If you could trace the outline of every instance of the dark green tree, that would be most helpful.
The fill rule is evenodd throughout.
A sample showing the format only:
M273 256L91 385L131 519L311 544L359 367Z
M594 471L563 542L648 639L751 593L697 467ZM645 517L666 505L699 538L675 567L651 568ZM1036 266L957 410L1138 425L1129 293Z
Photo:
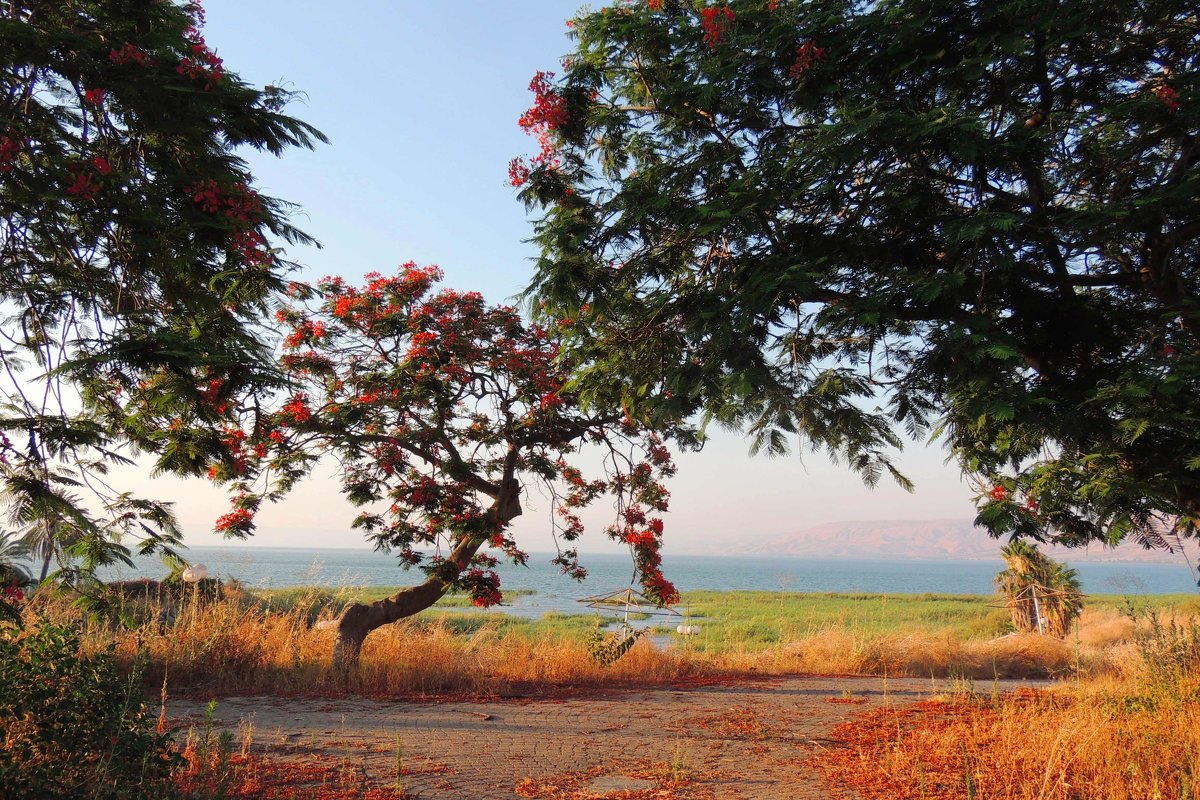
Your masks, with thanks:
M525 202L542 212L534 231L541 253L531 291L546 314L575 320L574 356L589 367L577 378L584 399L621 398L636 416L670 422L695 414L749 431L757 448L783 453L793 437L845 460L871 483L893 468L888 455L906 437L939 436L979 487L979 520L995 534L1111 543L1167 526L1194 535L1200 513L1200 172L1198 165L1200 22L1193 4L1175 0L945 2L941 0L693 2L650 0L584 14L570 23L577 42L560 75L535 77L536 103L520 121L542 144L532 163L514 160L509 174Z
M280 382L261 324L288 286L289 265L271 242L311 242L287 222L288 204L257 193L242 155L248 147L277 154L292 146L310 147L322 134L282 112L289 95L273 87L254 89L228 70L203 38L201 6L157 0L27 0L0 4L0 376L0 479L9 516L16 527L71 531L79 539L73 550L85 569L129 556L119 538L134 533L145 551L171 547L179 534L169 505L124 493L104 480L109 466L126 463L140 451L153 454L157 469L192 475L229 456L218 427L237 409Z

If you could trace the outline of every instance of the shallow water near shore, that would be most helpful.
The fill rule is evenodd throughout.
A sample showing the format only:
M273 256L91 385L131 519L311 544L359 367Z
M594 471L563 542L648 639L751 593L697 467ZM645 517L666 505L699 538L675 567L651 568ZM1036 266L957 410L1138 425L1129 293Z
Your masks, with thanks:
M680 590L969 594L993 595L995 575L1004 565L998 561L923 561L691 556L666 554L663 569ZM205 563L214 577L237 579L251 588L396 586L419 582L423 574L416 570L402 571L392 555L361 549L318 549L220 546L191 548L184 552L189 561ZM590 554L581 558L590 575L581 584L558 573L547 554L531 554L527 568L504 563L498 568L504 588L533 591L516 597L500 609L507 613L539 618L545 612L591 613L579 600L628 587L633 574L629 557L622 554ZM1076 563L1085 593L1137 595L1197 592L1196 586L1185 564ZM106 578L161 578L167 570L158 558L137 558L133 569L125 567L108 572Z

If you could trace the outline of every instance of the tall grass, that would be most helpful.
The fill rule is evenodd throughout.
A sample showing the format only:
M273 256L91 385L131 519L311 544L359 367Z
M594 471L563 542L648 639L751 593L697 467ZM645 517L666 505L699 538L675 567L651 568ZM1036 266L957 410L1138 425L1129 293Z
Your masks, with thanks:
M346 678L331 671L332 632L314 626L318 620L331 619L355 594L316 590L263 596L233 590L218 600L199 596L131 601L124 617L134 619L133 627L83 618L64 601L38 596L32 609L78 625L85 652L100 652L112 645L121 660L148 664L146 679L156 691L165 679L173 690L219 695L255 693L296 694L360 693L393 696L449 694L496 695L570 687L649 684L711 679L726 675L811 673L974 678L1116 674L1131 657L1134 633L1153 624L1144 618L1139 624L1108 607L1085 612L1077 634L1062 640L1033 635L996 636L1003 627L983 598L870 596L787 596L740 593L694 597L691 612L704 617L701 636L663 646L643 640L615 664L604 667L591 657L585 641L596 617L550 614L537 621L508 616L431 611L374 632L366 641L359 667Z
M852 787L866 800L903 797L945 800L974 797L1013 800L1131 800L1200 800L1200 628L1193 622L1152 620L1114 655L1113 673L1044 691L992 697L963 693L925 702L915 709L885 708L839 728L832 737L848 747L830 750L820 761L832 782Z

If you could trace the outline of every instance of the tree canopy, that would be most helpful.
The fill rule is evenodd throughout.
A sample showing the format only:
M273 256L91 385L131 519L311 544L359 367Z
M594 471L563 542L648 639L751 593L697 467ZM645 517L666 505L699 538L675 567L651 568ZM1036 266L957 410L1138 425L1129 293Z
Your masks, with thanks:
M213 468L209 476L233 489L235 508L216 523L228 535L249 535L261 501L281 499L323 456L336 461L345 497L364 511L352 522L381 550L394 552L403 567L420 566L427 580L376 603L351 605L338 622L338 658L348 662L372 629L428 608L450 589L467 592L476 605L487 607L502 601L497 556L523 565L528 557L509 532L527 494L539 488L553 510L555 541L563 543L553 563L578 580L586 575L573 544L584 531L580 510L606 493L615 499L616 520L607 531L610 538L629 546L645 596L659 603L674 602L678 594L661 572L659 550L669 496L662 482L674 472L669 452L655 435L613 410L584 411L566 385L572 365L560 357L556 331L525 323L513 307L488 305L479 293L437 289L441 271L408 263L392 276L369 274L361 288L334 277L320 280L316 299L295 301L278 313L287 332L282 360L293 390L267 413L244 407L225 433L230 458ZM580 465L603 474L586 478Z
M169 504L135 497L105 482L109 466L128 462L139 450L153 453L158 470L198 474L226 454L219 427L232 409L279 385L282 377L261 329L288 283L289 265L272 241L311 242L287 222L288 203L258 193L241 153L248 147L275 154L325 140L317 130L283 113L289 94L275 87L254 88L230 71L202 36L203 13L198 3L26 0L0 6L0 344L0 442L4 496L12 522L23 528L35 523L74 536L85 567L128 555L113 539L128 532L141 537L144 549L169 548L179 535Z
M531 85L537 99L520 124L539 138L540 153L509 168L524 201L542 212L533 235L541 251L530 291L547 315L576 320L566 346L583 367L576 385L585 401L618 395L640 420L680 420L695 414L749 431L757 448L784 453L791 437L845 460L871 483L893 469L891 450L907 437L940 436L979 489L979 520L993 532L1075 543L1156 537L1155 530L1194 535L1200 516L1200 171L1197 166L1200 23L1192 3L1164 0L945 2L941 0L749 0L709 3L651 0L586 12L569 23L577 44L559 75L539 74Z

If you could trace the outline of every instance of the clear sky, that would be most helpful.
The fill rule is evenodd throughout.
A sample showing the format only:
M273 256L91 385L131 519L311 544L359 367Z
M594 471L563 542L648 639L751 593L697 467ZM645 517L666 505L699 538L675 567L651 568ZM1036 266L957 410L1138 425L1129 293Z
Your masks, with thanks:
M534 148L515 122L531 101L527 86L535 70L554 70L570 48L564 22L577 8L576 3L535 0L457 3L367 0L333 3L298 0L208 0L206 37L230 69L251 83L279 85L305 93L288 111L325 131L332 143L313 152L293 151L278 160L250 155L252 169L262 190L302 206L296 222L325 245L322 250L292 249L289 256L305 265L305 279L333 273L353 279L370 270L386 271L407 260L441 265L450 287L480 291L497 302L522 290L531 274L527 215L506 180L507 161ZM830 521L857 519L924 519L973 516L971 493L939 448L909 447L900 464L919 484L914 495L887 484L873 491L819 453L785 459L750 458L738 437L721 433L700 453L680 457L666 539L668 552L681 552L752 532L775 536ZM329 477L312 480L286 502L261 512L255 545L353 547L363 543L347 526L352 514ZM207 531L227 506L223 494L202 482L159 478L148 487L156 496L175 500L190 544L213 544L221 540ZM536 500L516 525L522 544L532 551L552 550L547 511ZM580 544L581 550L608 550L601 512Z

